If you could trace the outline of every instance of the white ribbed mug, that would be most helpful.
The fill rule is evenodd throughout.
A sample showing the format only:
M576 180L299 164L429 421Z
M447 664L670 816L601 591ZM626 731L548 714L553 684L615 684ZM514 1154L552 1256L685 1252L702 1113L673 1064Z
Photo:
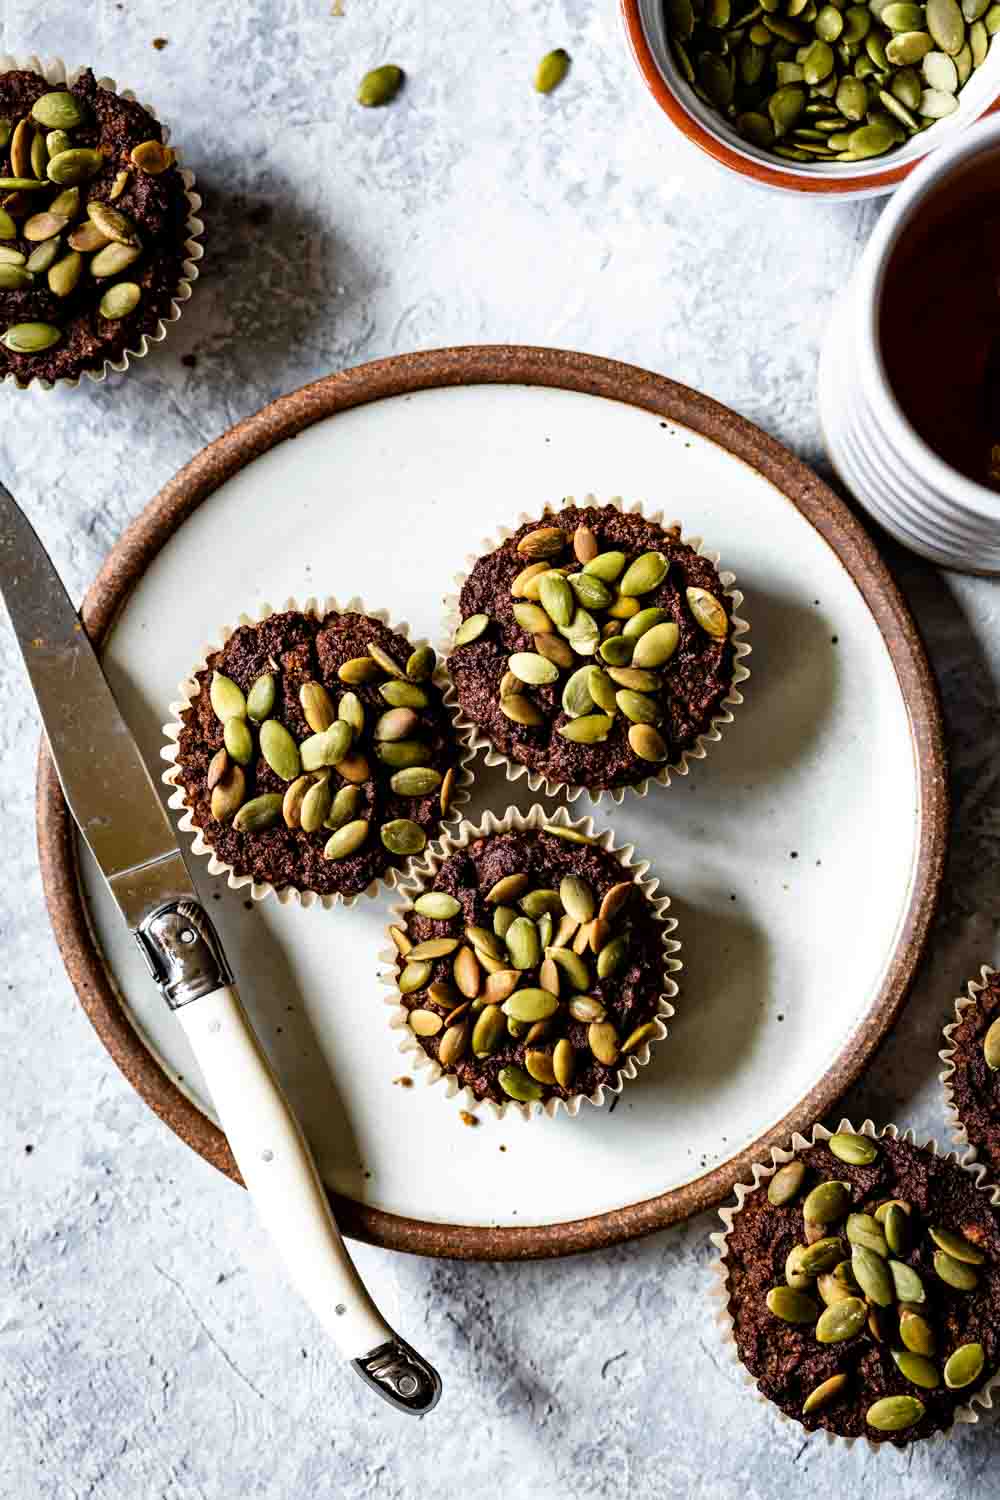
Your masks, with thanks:
M847 289L835 304L821 355L818 386L819 417L827 452L840 479L880 525L907 547L942 566L980 573L1000 573L1000 494L964 476L944 462L910 425L891 389L880 349L879 316L886 273L900 238L949 179L972 164L994 163L1000 181L1000 117L978 122L924 160L892 198L863 253ZM947 378L947 373L931 356L929 378Z

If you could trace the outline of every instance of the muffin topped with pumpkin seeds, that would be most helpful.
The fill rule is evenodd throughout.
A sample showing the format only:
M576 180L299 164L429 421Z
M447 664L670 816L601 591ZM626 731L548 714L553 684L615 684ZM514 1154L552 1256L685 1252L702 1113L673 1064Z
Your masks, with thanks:
M737 1350L762 1394L807 1428L901 1446L952 1427L956 1411L1000 1369L1000 1224L987 1196L960 1166L906 1140L841 1132L800 1151L734 1210L724 1252L728 1302Z
M734 653L731 637L731 601L712 561L681 541L680 530L611 506L570 506L522 526L496 550L478 559L460 591L460 620L447 662L463 716L481 731L496 750L556 784L579 785L595 792L639 783L669 763L675 766L709 729L733 683Z
M331 896L352 897L423 849L449 811L461 759L448 715L434 681L435 653L428 646L417 648L376 618L349 611L317 615L288 610L238 628L195 676L190 702L183 711L172 780L183 789L185 803L209 847L224 864L258 882Z
M666 1033L658 1015L665 986L664 924L628 869L612 854L573 829L549 823L539 830L506 831L484 836L451 853L412 904L404 923L390 929L398 954L396 981L409 1028L429 1056L481 1100L528 1103L592 1095L601 1086L620 1087L621 1065Z
M68 85L56 88L35 72L14 69L0 75L0 375L13 374L19 381L71 379L121 357L171 313L171 302L183 278L189 204L183 180L157 121L141 105L99 86L89 69Z

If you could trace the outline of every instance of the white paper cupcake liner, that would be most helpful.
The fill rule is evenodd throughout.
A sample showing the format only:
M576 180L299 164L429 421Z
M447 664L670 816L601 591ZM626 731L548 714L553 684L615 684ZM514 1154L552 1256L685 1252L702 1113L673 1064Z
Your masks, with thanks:
M194 854L208 857L208 870L212 876L226 874L229 887L237 891L249 886L252 899L259 902L272 894L280 904L296 903L307 909L317 904L327 909L337 906L352 907L361 895L373 899L382 887L393 890L408 872L413 860L400 868L391 865L362 891L348 896L288 886L277 888L270 882L257 881L220 859L194 819L179 777L179 738L184 726L180 715L198 698L199 686L195 674L207 668L209 657L222 649L239 626L257 626L274 613L292 611L321 618L330 613L359 613L375 619L407 640L413 650L429 644L425 639L411 639L408 622L393 622L386 611L370 608L357 596L342 604L330 596L321 603L311 596L303 604L289 598L276 610L264 602L255 616L240 615L235 626L223 626L217 643L205 645L192 675L179 684L180 699L168 705L173 718L161 728L168 742L161 750L161 757L172 764L160 779L173 789L167 805L181 813L177 826L193 836L191 847ZM471 752L463 746L450 715L459 755L455 765L455 783L447 817L441 820L442 827L461 820L461 807L468 802L474 777L469 767ZM442 695L446 680L442 665L439 661L431 681Z
M470 1087L460 1087L456 1074L446 1071L426 1052L408 1026L408 1011L401 1003L396 985L398 953L387 928L388 945L378 956L388 967L379 978L390 991L385 1003L392 1008L389 1025L403 1033L398 1050L407 1055L414 1073L423 1075L428 1085L443 1082L445 1097L458 1100L462 1108L472 1113L484 1105L497 1120L512 1112L528 1120L535 1112L554 1118L562 1107L569 1116L576 1116L584 1099L600 1108L608 1095L620 1095L625 1080L635 1079L639 1068L650 1062L652 1045L668 1036L667 1021L676 1013L672 1002L680 992L676 977L684 966L678 956L682 944L673 936L678 920L669 915L670 897L655 895L660 881L646 878L649 860L636 861L634 845L617 846L609 829L596 836L592 818L573 820L562 806L551 815L537 803L526 814L511 806L500 819L488 811L478 827L464 820L456 832L443 835L412 868L398 888L403 901L392 908L392 926L404 925L417 897L431 886L442 865L456 852L479 838L511 832L532 832L553 826L575 830L615 857L639 888L661 926L664 955L664 984L653 1019L658 1034L620 1064L613 1083L599 1085L592 1093L525 1103L511 1100L500 1104L490 1099L478 1099Z
M969 1011L977 1005L979 998L996 971L988 965L982 965L979 979L968 982L966 995L957 998L954 1003L955 1020L944 1028L943 1035L946 1044L938 1054L945 1067L939 1076L943 1091L946 1113L953 1142L966 1153L962 1160L971 1162L978 1159L978 1150L970 1141L955 1102L952 1084L955 1072L954 1061L956 1049L954 1041L955 1032ZM992 1170L984 1165L984 1170Z
M735 613L742 606L744 594L735 587L735 573L720 570L719 581L732 609L731 638L734 652L733 675L730 687L710 722L710 727L699 735L693 748L683 751L678 760L661 766L633 785L598 790L575 784L556 782L496 749L480 726L464 717L454 683L449 679L448 700L460 732L473 751L483 751L488 767L503 766L508 781L512 783L525 776L533 793L544 788L545 795L574 802L585 792L595 804L606 797L620 805L626 792L645 797L652 782L667 787L674 776L687 776L691 762L705 759L709 745L721 740L723 728L733 722L733 709L745 701L739 687L751 676L742 659L750 654L749 623ZM484 539L478 553L467 556L467 571L455 576L456 593L446 596L445 639L439 650L446 662L451 651L454 633L461 622L460 595L468 575L480 557L498 549L521 525L537 520L540 524L577 502L573 496L565 496L558 507L546 506L540 517L521 512L514 527L501 527L495 535ZM662 510L647 515L640 502L624 503L620 496L601 501L589 493L582 502L582 507L611 505L626 514L633 513L667 529ZM682 536L679 540L712 563L718 570L719 554L708 551L698 536Z
M61 377L55 381L34 377L24 380L11 371L0 379L0 384L12 385L17 389L52 390L55 386L76 388L83 376L96 383L104 381L109 372L124 373L132 361L145 357L153 344L160 343L166 337L169 325L177 322L181 316L183 303L191 297L193 284L199 277L198 264L204 253L200 240L205 225L198 215L203 201L195 189L195 175L180 164L180 152L174 148L176 162L188 202L182 278L172 296L169 316L158 320L153 332L140 335L137 348L126 350L118 360L106 359L101 369L88 369L73 377ZM83 64L69 71L61 58L56 57L44 62L34 55L24 58L0 53L0 72L23 70L35 72L56 88L72 85L84 68ZM105 76L97 78L98 86L134 102L137 96L131 89L118 87L114 79ZM138 101L154 119L159 119L155 110L143 101ZM161 125L164 145L170 140L169 126Z
M900 1131L894 1123L878 1129L869 1118L856 1128L848 1119L842 1119L834 1132L819 1124L814 1125L809 1138L797 1132L793 1134L788 1148L772 1147L770 1164L754 1163L752 1182L735 1186L736 1204L718 1210L725 1229L709 1236L720 1255L715 1267L716 1283L711 1291L717 1308L716 1320L726 1358L736 1366L743 1382L759 1402L765 1404L806 1437L823 1435L830 1444L842 1444L849 1447L860 1441L873 1451L895 1446L890 1442L875 1442L870 1438L844 1437L824 1429L812 1431L790 1416L761 1392L753 1375L739 1357L733 1320L730 1312L727 1259L729 1234L749 1195L761 1189L779 1168L805 1149L827 1141L837 1132L865 1135L875 1140L886 1137L917 1146L913 1130ZM999 1371L969 1397L969 1402L956 1406L952 1426L919 1440L922 1446L929 1442L949 1438L957 1426L979 1423L982 1412L993 1412L994 1394L1000 1387ZM986 1173L982 1165L958 1157L955 1152L944 1152L932 1137L920 1146L942 1160L952 1162L972 1178L977 1189L987 1196L992 1207L1000 1207L1000 1190L985 1181Z

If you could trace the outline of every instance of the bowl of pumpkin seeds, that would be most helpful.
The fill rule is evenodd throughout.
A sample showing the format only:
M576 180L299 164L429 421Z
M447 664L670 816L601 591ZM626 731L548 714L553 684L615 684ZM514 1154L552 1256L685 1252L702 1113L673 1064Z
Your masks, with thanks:
M624 23L636 62L657 103L687 137L719 162L757 184L816 194L861 197L890 191L922 156L993 107L1000 92L1000 55L992 43L1000 27L1000 0L727 0L621 0Z

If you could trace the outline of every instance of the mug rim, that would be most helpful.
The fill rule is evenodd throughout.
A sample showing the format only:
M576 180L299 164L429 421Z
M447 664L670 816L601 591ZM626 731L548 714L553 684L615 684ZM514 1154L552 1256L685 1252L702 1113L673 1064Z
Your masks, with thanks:
M912 224L922 206L939 189L946 178L976 156L992 149L1000 153L1000 116L975 121L951 141L920 161L907 182L887 205L864 252L850 296L863 296L859 361L868 396L880 424L889 429L890 441L914 454L920 476L945 493L951 505L961 507L978 519L996 524L1000 518L1000 496L997 491L960 473L937 454L907 418L893 391L882 353L879 325L879 313L889 265L904 231Z

